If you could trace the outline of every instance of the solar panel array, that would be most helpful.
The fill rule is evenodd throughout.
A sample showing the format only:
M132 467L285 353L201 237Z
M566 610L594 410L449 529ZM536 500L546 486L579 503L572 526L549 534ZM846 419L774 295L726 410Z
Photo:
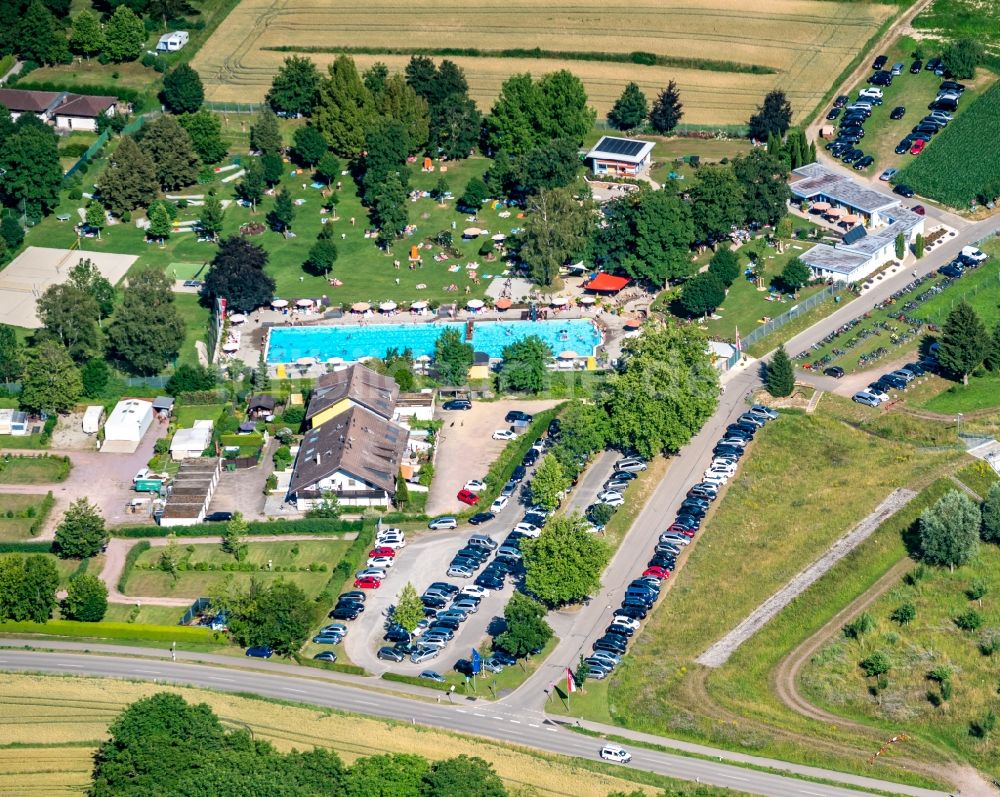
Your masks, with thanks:
M639 154L645 145L645 142L604 136L598 143L595 149L602 153L621 155L628 157L633 157Z

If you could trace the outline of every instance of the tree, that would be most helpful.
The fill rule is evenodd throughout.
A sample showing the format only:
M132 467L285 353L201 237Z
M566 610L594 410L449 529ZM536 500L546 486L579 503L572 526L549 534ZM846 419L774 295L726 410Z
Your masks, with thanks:
M960 377L964 385L968 385L968 375L983 362L988 338L985 327L973 308L963 299L949 314L944 325L938 353L938 359L944 369L955 377Z
M400 124L405 134L404 147L407 154L414 155L424 150L428 143L430 132L430 109L426 99L418 95L414 89L407 84L403 75L397 73L387 77L378 91L369 87L375 97L375 105L379 114Z
M666 88L661 91L653 105L649 115L650 122L654 130L661 135L668 135L673 132L683 116L683 106L680 100L680 95L675 82L670 80Z
M707 338L694 326L669 325L661 329L649 331L640 338L626 340L623 349L623 365L610 380L605 402L611 422L609 438L623 448L635 450L639 455L649 458L664 452L674 452L689 441L715 409L719 393L718 376L707 353Z
M538 601L520 592L514 592L504 609L505 630L498 635L495 640L496 646L518 658L526 656L544 647L552 636L552 631L545 619L546 610Z
M107 59L114 62L132 61L139 57L145 44L147 36L142 22L128 6L123 4L116 7L105 27L105 46L103 52Z
M459 208L465 210L476 213L480 210L483 202L488 198L489 194L488 188L483 180L477 177L474 177L469 180L463 193L458 202Z
M516 157L540 142L541 117L543 113L543 102L539 88L528 72L510 76L501 86L499 94L484 125L484 148L491 153L503 153L509 157Z
M253 578L246 593L233 588L232 582L227 582L212 599L215 608L227 614L229 631L236 642L242 646L265 645L270 647L279 655L290 656L302 645L308 635L312 622L312 607L302 589L296 584L279 580L266 587Z
M580 254L586 246L595 219L589 203L577 201L569 187L542 191L528 201L528 214L518 248L519 257L528 268L533 281L542 286L550 285L558 274L560 267Z
M213 259L202 290L203 297L211 302L218 297L226 298L230 307L236 312L247 313L270 302L275 292L275 282L264 270L269 257L263 249L240 236L232 236L221 243Z
M740 275L739 261L736 252L728 247L723 246L718 249L711 258L708 271L716 275L727 289Z
M24 230L17 218L12 215L4 215L0 221L0 236L4 241L9 249L15 249L21 245L25 236Z
M788 202L791 196L787 181L788 175L788 168L782 159L760 149L754 149L750 154L734 159L732 166L733 174L742 186L743 194L743 217L745 221L761 225L775 225L786 215Z
M88 58L97 54L105 47L104 33L97 16L87 9L83 9L74 19L69 40L69 44L72 51Z
M125 212L148 206L158 194L159 188L155 165L149 154L138 146L132 137L124 136L114 151L107 166L98 183L98 190L101 202L113 213L119 217Z
M781 273L780 278L783 287L790 292L794 292L808 283L812 277L809 267L798 257L793 257L787 263Z
M554 354L547 344L539 336L532 335L506 346L502 350L503 361L498 378L498 385L502 391L519 391L537 393L543 389L546 380L547 366Z
M223 229L225 212L220 200L213 194L209 194L205 200L197 226L198 234L213 241L217 242Z
M307 260L304 264L304 268L310 273L319 276L328 275L338 257L338 252L335 242L330 238L320 236L310 249Z
M66 511L61 522L56 529L54 547L58 557L65 558L85 559L99 554L110 538L105 522L97 507L83 497L73 502Z
M295 155L298 161L307 166L313 166L318 163L328 150L326 140L315 127L305 126L297 129L293 137Z
M98 238L100 240L102 231L107 221L105 208L98 202L92 201L87 205L85 215L85 221L88 227L97 230Z
M412 583L408 582L404 586L397 600L393 620L400 626L411 634L425 617L423 603Z
M903 260L906 252L906 238L903 233L899 233L896 237L895 242L895 254L897 260Z
M769 92L765 97L763 102L751 116L748 122L748 134L751 139L759 141L766 141L770 133L782 138L791 125L792 109L784 91L776 89Z
M570 403L559 416L561 422L559 439L552 451L567 472L577 473L580 469L580 463L586 461L593 454L604 449L609 441L610 427L608 414L602 405L577 400Z
M639 126L646 118L649 112L649 106L646 97L635 82L629 82L607 116L609 123L618 130L630 130Z
M277 193L273 209L269 212L267 218L269 223L274 230L284 233L290 229L294 216L295 210L290 193L287 190L283 189Z
M472 365L474 352L472 346L464 342L458 330L453 328L447 328L438 338L435 344L435 354L434 358L435 370L438 380L445 385L462 385L466 383L469 369Z
M23 114L18 120L13 133L0 142L0 167L6 171L0 183L0 199L9 206L19 205L23 202L28 215L51 211L58 203L59 192L62 182L62 169L60 164L56 137L53 131L31 114Z
M67 594L63 606L63 612L69 619L84 622L99 622L104 618L108 604L108 588L98 576L87 573L80 573L71 578L68 587Z
M37 412L65 413L74 406L82 391L80 374L66 350L54 341L48 340L23 352L22 390L18 397L22 408Z
M189 134L173 116L160 116L142 129L141 143L143 149L152 158L158 183L163 190L174 190L193 184L197 179L200 163Z
M708 271L697 274L684 284L679 301L680 305L689 316L694 317L711 314L726 298L726 287L716 274Z
M250 128L250 143L251 149L258 151L263 155L273 155L280 156L283 149L283 143L276 115L268 108L264 108L259 112Z
M37 301L36 311L46 333L59 342L76 362L83 361L95 355L99 350L99 344L97 323L100 313L96 299L86 291L69 282L49 286Z
M122 303L108 329L108 339L110 351L127 371L141 375L157 374L176 356L184 336L184 326L175 304L171 280L158 268L148 268L130 277L128 285L123 292Z
M523 541L522 550L525 569L525 587L528 592L549 606L558 606L582 600L600 588L600 576L610 557L610 550L605 542L586 531L586 523L578 514L570 517L559 517L550 521L538 538ZM553 474L562 476L557 470Z
M311 115L320 82L320 76L315 64L309 59L299 55L286 58L274 78L266 99L275 112L293 115Z
M966 494L952 489L932 506L922 512L919 519L919 534L922 559L930 564L947 566L953 571L955 566L963 564L975 557L978 551L981 515L978 505Z
M375 199L383 190L385 182L390 175L395 175L404 189L408 189L407 149L406 132L402 124L394 119L384 118L374 124L366 133L365 137L362 184L364 189L363 199L366 204L373 205Z
M375 119L376 113L373 99L358 73L353 59L342 54L335 59L328 69L328 77L320 82L318 97L313 109L313 123L326 139L331 149L341 157L355 158L362 150L365 132Z
M595 111L587 105L587 96L582 81L568 70L564 69L541 76L538 83L544 111L541 118L542 132L549 140L566 139L572 141L579 147L587 133L593 128L596 115Z
M86 362L80 371L83 395L89 398L96 398L102 395L110 380L111 373L107 362L102 358L95 358Z
M49 620L57 603L56 594L60 578L55 564L50 557L42 555L24 556L7 556L0 558L0 619L43 623Z
M238 561L242 560L246 547L245 542L246 536L249 532L249 524L240 512L235 512L224 528L221 546L223 551L233 556Z
M326 182L329 187L336 178L341 174L342 166L340 159L332 152L328 152L318 160L315 171L318 177Z
M364 72L362 76L365 87L370 91L373 97L377 100L383 91L390 76L388 67L384 62L378 61L373 64Z
M379 229L383 240L389 240L400 236L408 224L407 191L398 173L394 172L386 175L382 182L374 189L371 199L372 211L372 221Z
M946 69L952 73L957 80L974 79L976 69L983 61L985 53L984 47L979 41L969 38L961 38L946 45L942 53L941 58Z
M392 797L421 797L422 781L429 767L427 760L419 756L408 754L386 754L358 759L346 773L343 788L336 792L339 797L370 797L374 795L392 795Z
M570 481L566 476L558 459L550 453L543 457L536 470L531 483L531 493L533 503L550 511L554 510L560 505L563 492L570 486Z
M16 39L16 48L23 60L35 62L39 64L53 64L64 63L69 60L69 52L65 35L58 21L40 0L31 0L24 11L17 28Z
M172 231L172 221L168 211L162 204L156 203L152 208L149 214L149 226L147 229L147 236L158 241L162 244L165 239L169 238Z
M187 113L179 118L180 124L187 132L191 140L193 148L202 162L209 164L218 163L226 156L228 149L221 136L221 121L219 115L206 110L202 110L192 113Z
M730 167L720 165L703 167L699 170L696 181L690 188L691 210L694 222L696 241L712 243L727 238L733 227L743 223L745 211L745 196L743 187Z
M198 72L186 63L182 63L169 72L164 77L161 97L168 111L175 114L193 114L199 110L204 100L204 87Z
M1000 483L993 483L988 491L981 507L982 524L981 529L981 538L987 542L1000 542Z
M508 793L501 778L496 773L492 765L480 758L461 755L434 763L425 775L421 797L507 797Z
M22 371L22 356L21 347L18 341L17 334L12 326L0 323L0 382L16 381Z
M579 657L577 668L573 673L573 680L574 684L578 689L582 689L586 682L586 681L590 674L591 670L590 666L581 654Z
M781 397L790 396L794 389L795 383L794 369L782 344L775 352L767 366L765 382L768 392L775 397Z
M895 608L890 615L890 619L902 626L906 626L916 618L916 607L910 602L904 602Z
M246 202L250 202L254 209L261 201L264 195L266 184L263 164L261 157L249 157L245 162L245 173L238 190L242 199Z
M986 350L984 358L984 365L990 372L995 373L1000 372L1000 322L994 325Z
M216 386L217 380L216 373L205 366L185 364L177 367L174 373L167 382L165 389L168 395L176 397L184 393L211 390Z
M888 655L882 651L878 650L859 662L859 666L866 677L878 677L884 675L890 671L892 667L892 662Z

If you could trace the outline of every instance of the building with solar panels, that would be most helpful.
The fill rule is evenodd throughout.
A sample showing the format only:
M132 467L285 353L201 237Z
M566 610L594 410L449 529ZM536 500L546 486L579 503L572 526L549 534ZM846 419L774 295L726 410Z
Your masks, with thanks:
M593 174L598 175L629 177L636 177L648 173L651 165L651 154L654 147L653 143L639 140L608 136L603 136L587 154L586 158L590 163Z

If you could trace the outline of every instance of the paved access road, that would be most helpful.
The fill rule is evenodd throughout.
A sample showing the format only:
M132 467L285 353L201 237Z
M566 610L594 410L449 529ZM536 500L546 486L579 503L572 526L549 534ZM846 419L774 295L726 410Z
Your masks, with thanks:
M553 753L592 759L597 758L601 741L565 729L549 720L538 720L500 712L489 705L470 703L464 706L429 703L309 678L178 662L139 660L122 656L88 655L3 649L0 653L0 668L7 670L139 679L163 683L204 687L226 692L250 692L269 697L433 726ZM753 770L714 761L632 747L633 759L631 767L673 777L775 797L868 797L870 792L812 782L787 775ZM945 797L943 793L864 779L873 787L920 797ZM843 778L839 773L815 771L833 778Z

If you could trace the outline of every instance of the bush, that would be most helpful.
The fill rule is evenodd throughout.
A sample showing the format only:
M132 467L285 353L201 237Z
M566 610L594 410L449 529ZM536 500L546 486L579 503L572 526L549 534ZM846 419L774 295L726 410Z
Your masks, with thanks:
M305 408L301 406L293 406L285 409L282 415L282 423L286 424L294 429L300 427L305 418Z
M381 676L382 680L411 684L441 691L449 692L451 688L451 684L442 683L412 676L408 676L390 672L384 672Z
M868 612L864 612L853 621L843 626L843 635L849 639L857 639L874 629L875 624L873 619Z
M547 428L551 420L559 415L565 407L565 402L554 407L536 414L527 430L516 439L509 442L491 466L484 480L486 487L480 494L480 505L487 506L496 498L504 484L509 480L516 466L521 463L526 453Z
M143 540L132 547L127 554L122 571L117 584L117 591L124 594L127 586L128 580L138 558L151 547L149 541Z
M984 621L983 615L975 609L971 609L954 618L955 625L962 630L971 632L980 628Z

